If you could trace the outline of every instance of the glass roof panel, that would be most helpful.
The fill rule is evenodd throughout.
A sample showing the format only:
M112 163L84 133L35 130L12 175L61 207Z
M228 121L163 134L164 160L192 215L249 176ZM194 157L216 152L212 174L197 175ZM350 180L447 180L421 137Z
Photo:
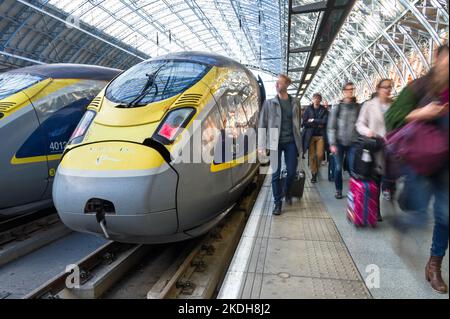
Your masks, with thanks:
M49 5L68 13L79 20L108 34L140 50L147 55L154 56L176 51L189 50L197 50L216 53L231 57L243 63L259 67L275 73L283 72L284 56L287 40L287 26L285 20L288 0L275 1L271 0L145 0L90 0L82 1L64 0L37 0L44 5ZM305 26L309 26L308 21L301 21Z
M292 18L291 29L292 27L291 36L291 41L290 45L292 49L309 46L311 45L313 40L316 26L319 15L319 11L314 13L293 15Z
M310 52L303 52L301 53L291 53L289 57L289 61L290 69L304 66L308 57L309 53Z

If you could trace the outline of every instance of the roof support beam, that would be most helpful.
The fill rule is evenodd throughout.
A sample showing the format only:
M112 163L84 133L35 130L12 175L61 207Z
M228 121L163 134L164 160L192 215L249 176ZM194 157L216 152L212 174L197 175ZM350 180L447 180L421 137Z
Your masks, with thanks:
M314 3L293 7L291 13L292 14L299 14L312 13L316 12L325 11L327 7L327 1L321 1L319 2Z
M398 30L403 34L405 38L407 38L414 48L415 52L418 54L420 59L425 67L426 67L427 71L431 69L430 65L426 59L418 45L415 41L405 29L399 24L400 25L397 25Z
M60 18L55 15L50 13L45 10L38 7L24 0L16 0L19 2L42 13L70 26L79 30L93 37L114 47L118 49L136 57L141 60L144 60L144 58L134 53L109 41L105 40L105 39L90 32L80 27L73 23L66 21L65 20Z
M436 31L431 25L426 18L417 8L414 4L411 4L409 0L400 0L400 2L414 14L417 19L423 26L428 32L438 47L441 43L439 36Z
M299 53L310 52L312 51L312 47L310 46L306 46L308 47L303 47L291 49L290 48L289 53L294 53L292 54Z
M335 3L338 1L332 0L328 0L326 3L326 8L324 11L322 19L315 38L313 41L311 53L305 65L305 71L302 76L301 83L309 85L305 79L307 74L311 73L313 79L323 59L341 28L345 20L353 7L356 0L347 0L344 5ZM312 61L319 52L321 57L316 67L311 67ZM337 12L339 16L334 16L332 15ZM326 30L333 30L331 33ZM297 94L299 97L300 90Z
M22 60L33 63L38 64L45 64L45 63L40 61L28 58L14 54L8 53L4 51L0 51L0 55L4 55L5 56L14 58Z

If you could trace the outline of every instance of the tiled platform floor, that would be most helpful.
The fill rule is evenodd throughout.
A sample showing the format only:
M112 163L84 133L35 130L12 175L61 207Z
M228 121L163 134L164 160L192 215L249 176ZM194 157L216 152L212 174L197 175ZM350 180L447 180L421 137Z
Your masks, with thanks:
M304 196L301 201L294 201L293 206L285 206L281 216L272 216L273 200L269 177L266 181L255 205L254 210L241 240L239 247L220 292L219 298L262 298L266 299L279 298L372 298L348 251L316 188L306 181Z
M384 221L375 228L357 228L348 221L345 214L347 199L339 200L334 199L334 183L330 183L326 178L326 168L322 167L319 183L312 185L307 177L304 196L301 201L295 201L292 207L285 207L282 216L272 216L273 201L269 175L266 180L254 208L218 296L218 298L249 298L253 299L268 298L316 299L321 298L365 298L388 299L392 298L431 299L448 299L448 295L440 295L433 291L424 279L424 267L427 261L431 241L433 220L431 216L415 217L399 210L395 203L382 201L381 205ZM443 278L448 282L449 276L447 255L443 268ZM344 196L347 190L348 174L344 178ZM367 289L366 279L369 285Z

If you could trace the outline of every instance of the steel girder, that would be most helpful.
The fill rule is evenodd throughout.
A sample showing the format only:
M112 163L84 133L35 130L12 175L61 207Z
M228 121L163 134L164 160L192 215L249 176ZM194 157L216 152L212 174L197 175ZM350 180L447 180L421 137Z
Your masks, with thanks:
M422 75L429 70L432 63L432 48L441 42L441 36L442 30L447 30L447 42L448 40L448 14L445 7L441 2L433 0L409 1L407 6L405 0L399 0L398 4L403 5L398 15L378 24L372 23L377 26L376 31L377 35L370 39L359 34L364 30L361 26L361 22L355 20L351 14L330 51L329 55L314 79L308 94L318 91L322 91L324 98L331 100L338 100L341 95L341 91L337 91L328 83L338 83L345 69L347 73L351 70L357 68L360 74L366 74L364 81L367 85L359 86L358 95L363 99L368 98L369 92L368 88L373 87L374 83L366 83L383 77L388 77L393 73L397 75L395 94L409 81ZM373 7L383 8L383 0L377 0L365 5L368 12L372 13L363 20L372 19L375 11ZM355 50L351 55L343 51L338 47L349 46L356 43L359 50ZM345 60L348 64L340 66L332 62L338 60ZM435 35L439 35L439 43Z
M105 66L127 68L146 58L144 54L137 52L131 52L132 48L116 41L108 36L88 27L75 24L71 22L67 15L46 6L48 0L35 1L25 1L21 0L13 1L6 0L1 7L0 16L2 20L0 26L0 64L4 64L9 68L13 66L20 67L34 63L74 62L85 63L92 63Z

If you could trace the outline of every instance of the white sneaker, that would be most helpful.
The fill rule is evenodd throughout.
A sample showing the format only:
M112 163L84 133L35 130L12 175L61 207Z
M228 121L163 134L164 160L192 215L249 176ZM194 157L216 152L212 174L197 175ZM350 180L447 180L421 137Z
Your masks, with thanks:
M391 201L392 198L391 193L390 191L386 190L382 192L382 197L383 195L384 200L389 201Z

